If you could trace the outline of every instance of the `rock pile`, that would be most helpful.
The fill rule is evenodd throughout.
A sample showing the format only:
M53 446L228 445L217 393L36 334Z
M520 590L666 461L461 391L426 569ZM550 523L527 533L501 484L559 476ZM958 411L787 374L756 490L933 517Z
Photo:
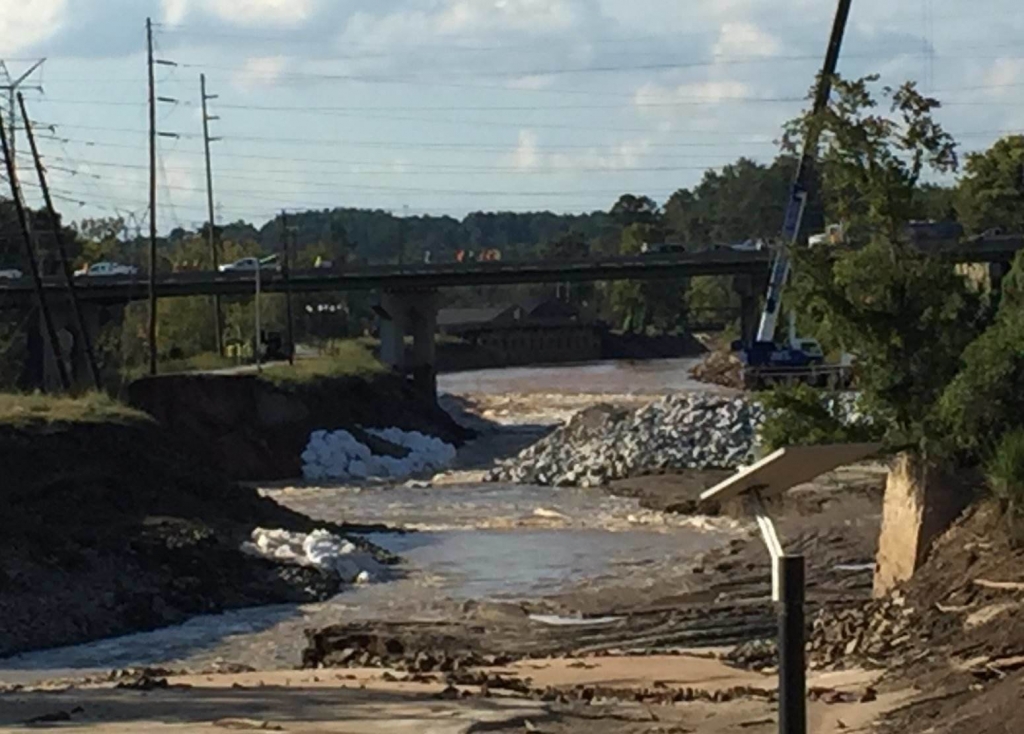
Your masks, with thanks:
M312 432L307 447L301 456L303 463L303 476L308 482L328 479L405 478L426 470L436 470L450 464L456 456L456 447L416 431L407 432L397 428L381 429L365 429L366 441L375 444L376 448L390 449L390 453L377 452L346 430L327 431L321 430Z
M704 394L680 394L667 397L633 411L617 410L609 406L596 406L578 413L564 426L489 473L487 480L555 486L599 486L616 479L675 470L716 468L733 469L752 460L758 428L763 418L763 408L744 399Z

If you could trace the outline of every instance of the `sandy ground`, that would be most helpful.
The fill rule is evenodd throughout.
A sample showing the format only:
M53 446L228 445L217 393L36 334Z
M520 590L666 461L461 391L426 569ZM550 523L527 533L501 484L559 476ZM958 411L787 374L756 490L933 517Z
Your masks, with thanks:
M0 709L0 732L53 725L70 732L172 732L216 729L303 732L444 732L498 731L585 732L769 732L777 729L776 710L767 693L775 687L772 676L732 669L711 658L681 655L607 658L534 660L487 672L529 681L532 687L569 691L585 686L601 691L588 702L564 703L542 701L498 690L483 695L478 686L457 686L457 692L440 680L402 682L403 673L371 669L325 670L185 676L166 678L167 686L146 691L121 689L108 685L42 689L7 694ZM909 700L909 692L889 692L865 703L812 701L808 709L809 730L821 734L862 731L876 716ZM668 691L690 687L712 694L739 688L766 692L719 703L704 701L670 704L639 704L630 700L634 693L654 688ZM859 671L813 675L808 684L859 698L875 683L876 674ZM50 722L26 723L37 717L50 717Z

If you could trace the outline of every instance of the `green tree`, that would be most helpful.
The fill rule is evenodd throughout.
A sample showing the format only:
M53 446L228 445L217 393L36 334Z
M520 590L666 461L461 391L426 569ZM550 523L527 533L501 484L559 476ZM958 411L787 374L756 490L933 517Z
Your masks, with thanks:
M1024 232L1024 135L1013 135L1001 139L985 152L968 154L965 166L965 175L960 182L956 199L961 221L969 232L979 233L997 227L1013 233Z
M578 260L586 258L589 253L589 244L583 234L575 230L571 230L558 236L546 244L543 249L543 256L548 259L559 260Z
M826 346L840 347L856 356L863 408L884 431L890 446L930 448L946 439L936 415L939 399L958 371L960 356L984 325L980 299L949 264L924 254L900 239L912 212L914 195L921 174L928 168L943 173L956 165L955 142L932 116L939 102L920 95L912 83L882 91L890 101L890 115L879 114L870 88L876 76L853 81L836 79L834 98L821 118L813 121L809 114L787 125L787 148L795 149L798 135L818 123L822 128L821 170L823 200L835 219L849 224L867 243L862 249L832 253L819 248L798 253L794 293L805 320L817 324ZM797 418L782 410L775 419L795 422Z
M862 242L877 236L892 243L901 237L907 223L913 218L915 196L922 173L928 169L940 174L955 171L958 163L955 141L935 119L934 113L940 106L938 100L921 95L912 81L895 88L884 86L880 92L889 103L889 113L881 113L872 89L879 76L872 75L853 80L835 77L831 102L817 119L809 112L787 124L783 140L784 149L795 154L814 126L822 130L818 167L826 213L831 221L844 223L851 238Z

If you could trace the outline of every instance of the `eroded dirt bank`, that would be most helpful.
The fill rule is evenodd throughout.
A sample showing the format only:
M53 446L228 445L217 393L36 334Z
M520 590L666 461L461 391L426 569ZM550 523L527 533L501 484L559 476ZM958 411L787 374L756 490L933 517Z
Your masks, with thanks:
M169 430L174 432L195 456L222 469L235 480L264 481L291 479L302 475L302 454L312 432L319 429L398 428L426 433L458 446L473 434L456 423L433 402L422 398L400 376L385 374L362 377L317 378L304 382L276 384L255 375L229 375L189 374L139 379L128 388L129 403L149 414Z
M0 454L3 458L3 484L0 490L0 657L26 650L70 644L177 623L192 615L260 604L311 601L336 592L338 579L315 568L279 565L243 554L238 548L256 525L306 532L324 526L232 482L223 473L197 459L170 431L142 417L121 422L20 425L0 427ZM346 527L326 526L343 533Z

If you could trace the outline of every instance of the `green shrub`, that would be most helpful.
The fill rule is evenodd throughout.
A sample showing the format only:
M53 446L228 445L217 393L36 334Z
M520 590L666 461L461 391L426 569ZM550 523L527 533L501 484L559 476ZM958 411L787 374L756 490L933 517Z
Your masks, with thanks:
M1021 520L1024 516L1024 429L1019 428L1005 434L986 466L986 475L989 486L994 495L1000 500L1012 525L1019 531L1021 527Z

